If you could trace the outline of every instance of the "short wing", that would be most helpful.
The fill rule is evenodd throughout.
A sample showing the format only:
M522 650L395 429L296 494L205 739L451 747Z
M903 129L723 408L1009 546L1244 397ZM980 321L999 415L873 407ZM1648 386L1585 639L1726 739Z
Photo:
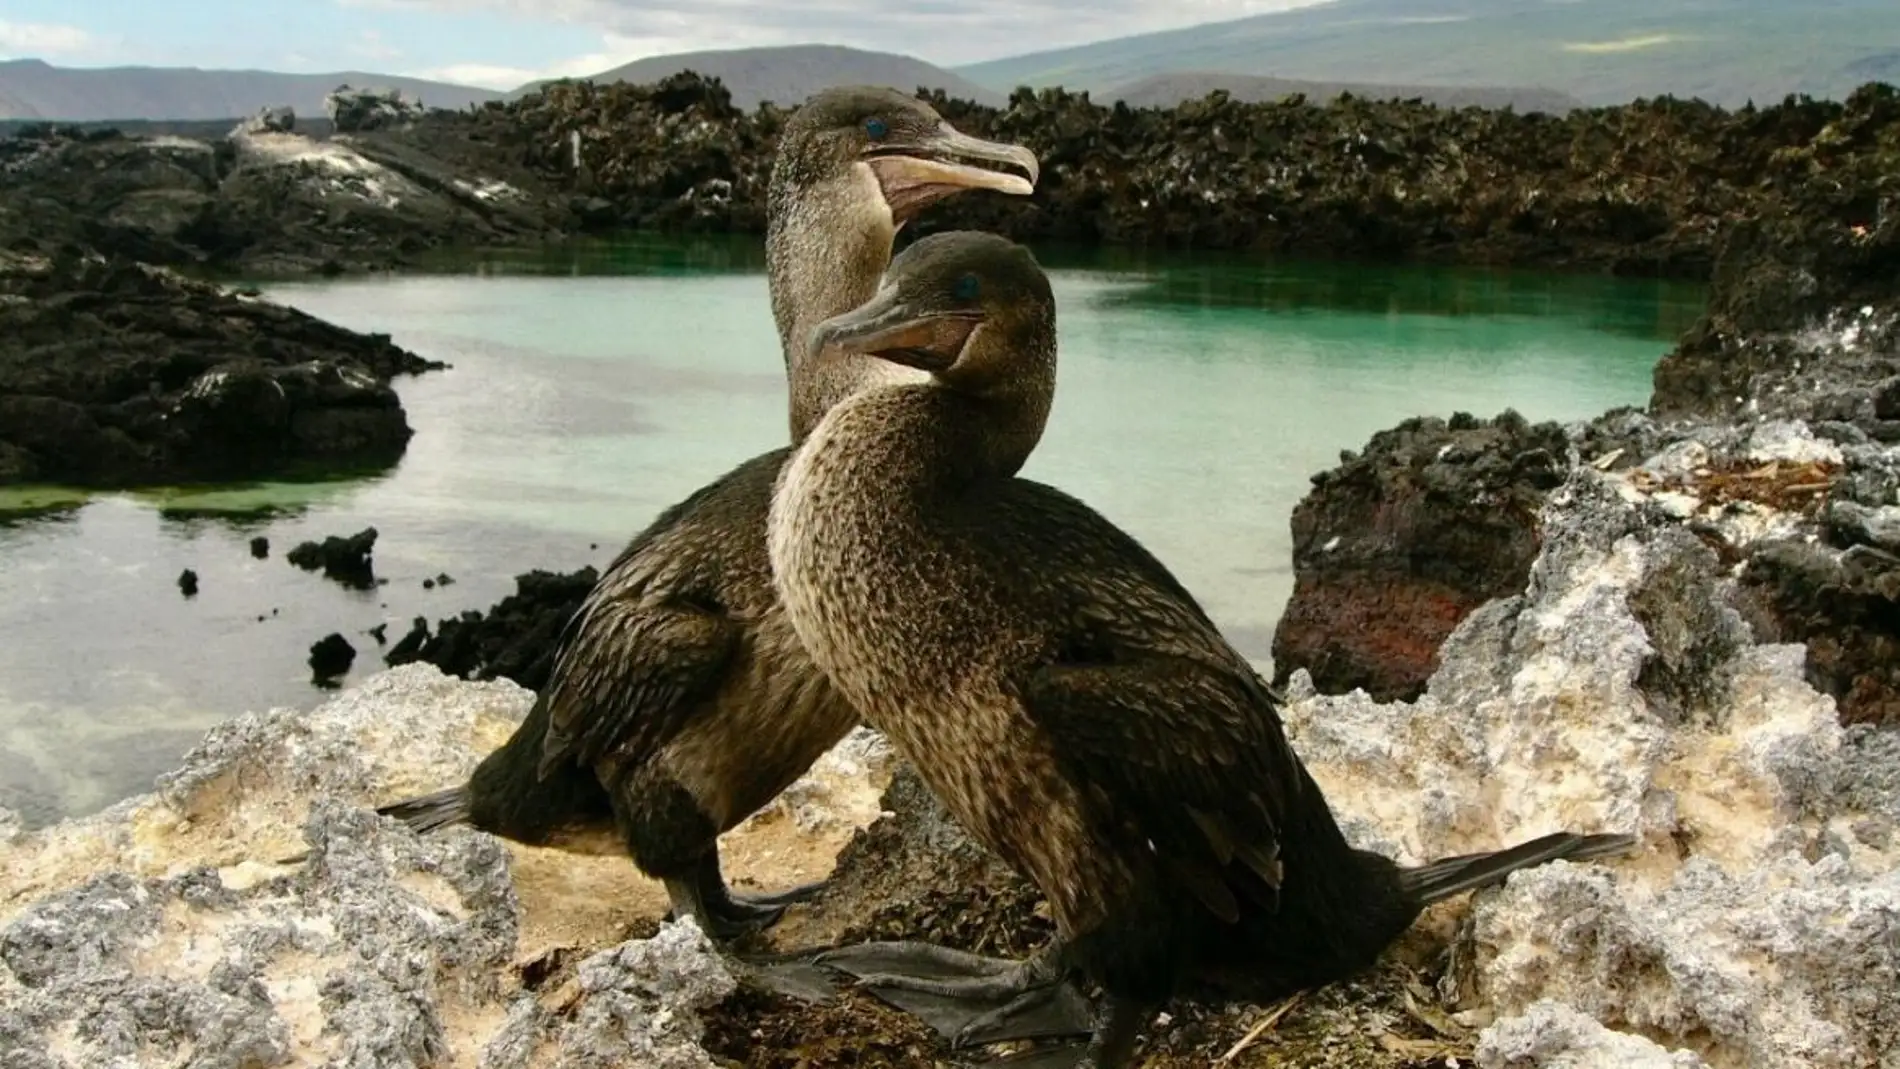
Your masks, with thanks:
M636 767L679 731L699 704L714 695L741 640L742 627L722 614L697 608L639 604L608 598L582 615L547 684L549 720L538 773L544 778L563 761L590 766L611 754L621 767Z
M1065 632L1054 660L1021 684L1026 709L1050 734L1070 774L1119 807L1117 817L1146 837L1170 874L1220 917L1237 918L1236 892L1269 904L1278 902L1280 840L1308 779L1284 736L1275 695L1224 638L1192 595L1144 546L1084 503L1051 487L1018 478L1001 503L1008 540L994 548L1000 561L1063 561L1056 573L1026 571L1012 581L1042 588L1041 602L1063 608Z
M679 732L699 707L716 693L744 640L747 625L730 614L718 598L716 578L744 565L727 557L753 549L736 550L730 529L757 530L755 571L764 567L764 521L774 480L788 450L777 450L750 460L667 511L622 551L563 631L560 652L543 695L550 712L538 771L543 779L565 761L589 767L607 758L621 770L640 766Z
M1123 648L1110 663L1059 662L1035 672L1025 686L1025 705L1032 716L1050 732L1059 757L1079 781L1097 786L1118 810L1117 815L1147 839L1166 871L1214 913L1231 923L1239 918L1237 893L1272 906L1282 879L1281 833L1303 779L1283 734L1269 692L1252 672L1173 653Z

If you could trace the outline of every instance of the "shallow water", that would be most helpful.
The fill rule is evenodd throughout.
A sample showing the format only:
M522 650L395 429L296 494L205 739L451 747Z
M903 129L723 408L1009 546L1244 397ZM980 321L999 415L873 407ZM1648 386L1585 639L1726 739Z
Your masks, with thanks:
M522 570L600 565L657 511L785 436L783 381L755 242L652 242L461 260L436 273L266 286L269 295L355 329L381 331L454 369L397 382L417 432L401 465L380 478L89 495L45 487L0 492L0 801L35 824L143 791L211 724L246 710L319 702L304 659L313 640L339 630L359 648L352 679L382 667L369 628L387 621L392 643L418 614L434 619L494 603ZM1624 280L1200 258L1192 260L1041 250L1060 304L1061 386L1046 438L1024 473L1075 492L1149 544L1203 600L1243 652L1262 658L1291 587L1287 519L1313 474L1407 415L1518 410L1533 419L1574 419L1647 398L1651 365L1700 308L1700 287ZM300 540L378 527L375 567L387 586L355 593L288 565L283 555ZM198 596L184 600L174 582L187 566L201 576ZM258 533L272 541L268 559L253 560L246 543ZM445 571L457 582L429 591L420 582Z

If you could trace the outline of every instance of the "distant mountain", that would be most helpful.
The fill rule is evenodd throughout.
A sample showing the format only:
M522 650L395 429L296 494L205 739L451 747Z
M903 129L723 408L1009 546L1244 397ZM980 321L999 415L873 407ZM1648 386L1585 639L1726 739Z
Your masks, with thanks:
M339 85L399 89L433 107L458 108L504 96L491 90L355 71L315 74L143 67L95 68L63 68L32 59L0 62L0 119L43 119L83 121L139 119L182 120L226 119L252 115L264 106L289 105L299 116L322 116L324 97Z
M1891 75L1900 65L1900 2L1885 0L1333 0L1310 7L958 67L955 72L1003 93L1020 84L1087 89L1099 95L1164 73L1206 71L1287 78L1448 86L1539 86L1573 95L1590 104L1621 104L1638 97L1669 94L1731 105L1773 102L1792 92L1839 98L1867 79Z
M218 119L178 120L76 120L0 119L0 138L10 137L23 129L51 123L62 126L93 130L112 129L129 136L155 137L165 135L210 140L218 139L228 135L237 124L238 119L227 117ZM313 115L298 113L294 131L305 136L320 139L329 138L334 132L333 123L320 112Z
M718 77L731 92L735 105L747 110L768 99L784 107L797 104L818 90L832 86L856 84L885 85L908 92L919 87L942 90L952 97L994 105L1004 103L1008 94L995 92L953 73L909 56L827 45L798 45L685 53L646 58L590 77L591 82L653 83L687 68L703 75ZM543 84L534 82L512 95L524 95Z
M1539 112L1560 115L1584 104L1570 94L1535 88L1411 86L1298 80L1206 72L1158 75L1101 95L1103 102L1120 100L1132 107L1168 108L1187 100L1198 99L1215 90L1224 90L1237 100L1262 103L1298 93L1319 104L1345 93L1371 99L1421 99L1428 103L1451 108L1469 107L1500 108L1508 106L1521 113Z

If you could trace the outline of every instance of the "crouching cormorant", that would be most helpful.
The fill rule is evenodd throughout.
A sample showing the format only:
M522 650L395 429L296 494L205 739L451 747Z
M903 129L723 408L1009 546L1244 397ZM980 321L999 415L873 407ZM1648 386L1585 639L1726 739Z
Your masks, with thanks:
M871 386L831 408L785 467L770 513L770 557L783 607L806 650L870 725L880 728L964 827L1042 890L1058 928L1053 945L1024 963L1007 963L917 943L864 944L818 957L905 1005L897 990L938 999L927 1020L969 1042L1060 1033L1045 1011L1072 977L1103 989L1102 1016L1069 1031L1091 1034L1081 1061L1096 1069L1126 1065L1139 1030L1184 981L1245 973L1255 991L1290 991L1339 979L1368 965L1429 903L1538 862L1626 851L1633 837L1556 834L1499 853L1456 857L1411 870L1346 842L1324 797L1285 739L1273 693L1180 584L1137 541L1074 497L1016 475L1044 432L1056 369L1055 308L1048 279L1027 250L993 235L959 231L921 239L895 258L874 298L814 331L813 362L874 356L929 374L925 380Z
M771 801L859 721L809 661L777 606L766 555L765 526L772 486L791 449L783 446L746 462L657 517L614 561L563 630L550 680L513 737L483 760L465 784L382 808L420 831L463 822L513 840L589 852L626 851L642 871L665 882L675 915L689 914L715 939L775 920L787 904L813 894L819 884L750 899L731 893L722 875L716 837ZM795 442L854 384L852 366L833 361L815 375L804 366L802 341L817 322L857 305L873 292L899 227L929 204L973 188L1027 196L1039 175L1036 157L1026 148L978 139L955 130L924 102L889 89L857 87L819 92L796 112L781 135L771 178L767 242L770 291L790 383L790 422ZM868 359L858 366L881 374L890 365Z

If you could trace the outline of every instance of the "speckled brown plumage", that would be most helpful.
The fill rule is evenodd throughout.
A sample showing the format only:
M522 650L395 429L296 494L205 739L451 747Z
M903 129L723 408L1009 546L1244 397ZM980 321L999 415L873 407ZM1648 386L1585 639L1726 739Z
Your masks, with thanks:
M819 328L817 346L876 355L935 373L928 382L869 387L831 409L785 468L770 517L771 562L785 611L813 658L868 721L882 730L969 832L1039 885L1058 925L1056 962L1102 983L1111 1007L1086 1057L1103 1068L1125 1062L1137 1027L1186 978L1239 970L1272 989L1335 980L1372 962L1429 901L1588 842L1560 834L1507 855L1474 855L1407 873L1386 858L1348 846L1321 793L1286 741L1273 693L1180 584L1133 538L1077 499L1016 474L1038 441L1050 406L1056 366L1054 304L1047 280L1025 249L990 235L962 232L922 239L894 261L876 298ZM1030 969L1007 980L977 973L965 983L927 980L912 990L1006 995L1047 979Z
M749 920L769 920L793 894L744 902L729 895L719 870L716 836L768 803L858 722L855 713L812 665L777 605L763 536L772 487L791 450L783 447L747 461L660 516L619 555L567 625L549 682L523 726L479 767L465 786L385 808L421 828L463 820L508 837L577 845L610 830L644 872L666 881L676 904L722 935ZM896 229L915 209L964 187L1028 193L1037 167L1027 150L975 141L950 129L922 102L888 89L852 88L822 92L802 107L783 133L774 174L767 242L770 287L790 384L790 422L800 435L851 385L852 368L831 366L815 376L802 367L803 338L814 324L867 298L889 257ZM939 162L969 156L1015 164L1029 180ZM868 359L856 366L875 376L888 376L888 364Z

